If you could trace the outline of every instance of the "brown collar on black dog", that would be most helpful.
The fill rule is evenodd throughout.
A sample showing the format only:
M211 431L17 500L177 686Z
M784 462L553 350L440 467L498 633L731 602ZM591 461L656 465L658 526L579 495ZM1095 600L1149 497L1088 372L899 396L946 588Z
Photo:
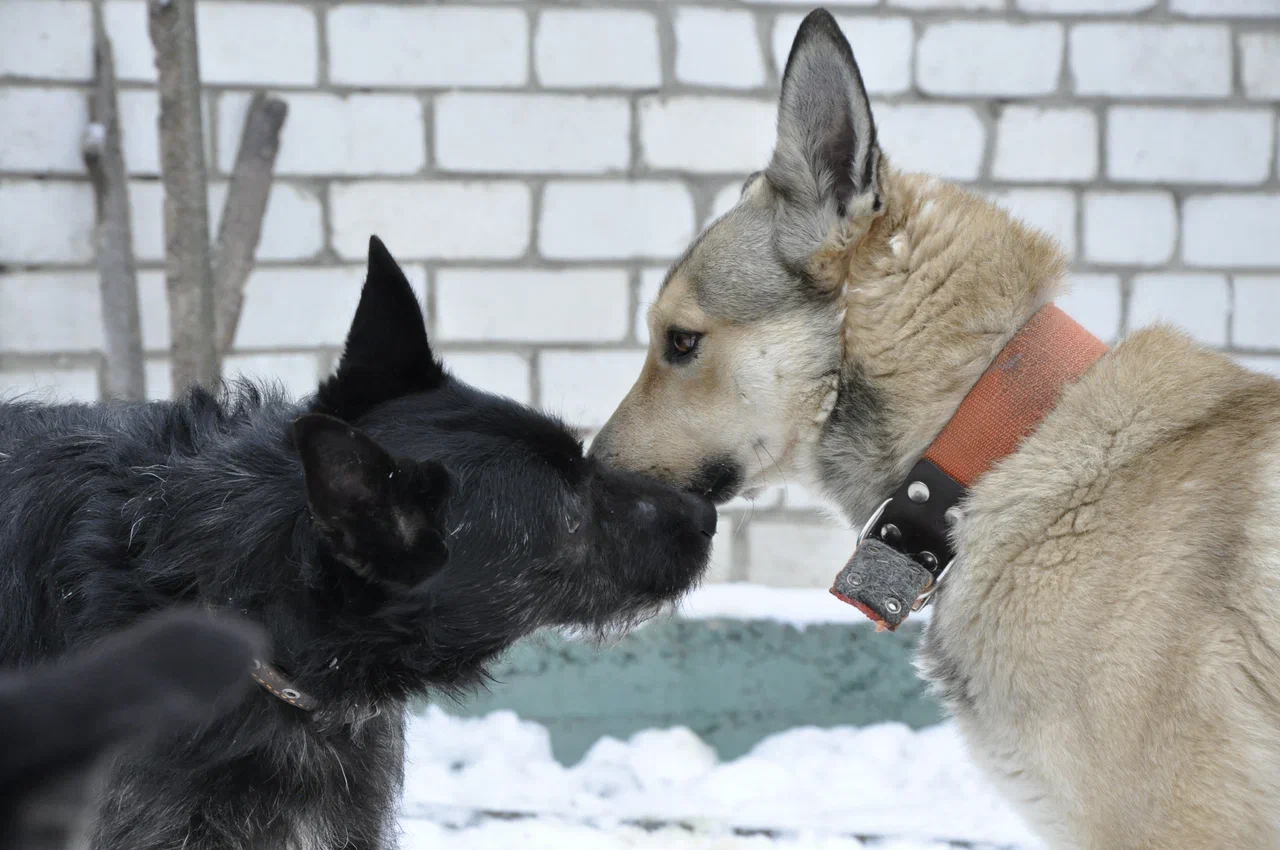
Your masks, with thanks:
M312 711L319 706L319 701L301 690L287 677L273 665L254 659L251 674L254 680L271 694L289 705L305 711Z

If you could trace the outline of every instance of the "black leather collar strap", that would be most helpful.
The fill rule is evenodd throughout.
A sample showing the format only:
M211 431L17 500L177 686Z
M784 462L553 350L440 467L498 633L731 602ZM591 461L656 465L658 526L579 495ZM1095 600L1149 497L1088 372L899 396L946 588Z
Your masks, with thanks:
M857 549L837 577L832 589L833 594L862 611L882 629L894 630L913 611L922 606L954 557L949 533L958 503L966 493L966 489L929 460L922 459L914 467L901 486L871 519L861 533Z
M319 701L302 691L276 667L256 659L252 663L252 678L272 695L291 706L306 711L312 711L319 707Z

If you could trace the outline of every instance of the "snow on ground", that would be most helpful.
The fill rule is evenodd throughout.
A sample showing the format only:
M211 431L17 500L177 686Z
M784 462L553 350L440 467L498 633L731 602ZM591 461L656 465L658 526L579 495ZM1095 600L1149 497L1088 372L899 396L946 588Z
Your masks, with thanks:
M713 750L688 729L647 730L626 741L603 737L576 766L566 767L553 760L547 729L505 711L474 719L455 718L434 707L411 724L404 810L405 850L433 848L551 850L739 850L940 850L948 842L1038 850L1041 846L971 764L953 727L946 724L915 732L900 724L825 729L799 728L767 738L741 759L721 764Z
M819 588L791 588L741 583L717 583L703 586L684 597L677 605L674 612L679 618L700 620L711 619L760 620L785 623L799 629L821 624L870 625L870 620L852 606L833 597L828 590ZM920 623L927 621L930 609L926 608L911 614L909 622Z

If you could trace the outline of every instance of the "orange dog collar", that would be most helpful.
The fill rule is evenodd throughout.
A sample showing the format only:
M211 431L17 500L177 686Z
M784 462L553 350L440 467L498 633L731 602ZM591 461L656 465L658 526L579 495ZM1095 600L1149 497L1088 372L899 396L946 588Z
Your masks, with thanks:
M948 531L958 504L969 488L1001 459L1013 453L1024 438L1035 430L1056 404L1065 386L1079 379L1107 350L1107 346L1052 304L1041 308L1002 349L898 489L881 505L861 531L855 552L838 576L830 592L865 613L881 629L894 630L910 613L926 604L954 557Z

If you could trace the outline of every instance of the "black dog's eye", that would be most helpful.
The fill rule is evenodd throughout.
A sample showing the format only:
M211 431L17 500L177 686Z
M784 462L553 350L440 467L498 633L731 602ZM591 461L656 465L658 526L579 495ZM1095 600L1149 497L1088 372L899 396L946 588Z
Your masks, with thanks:
M684 360L693 355L696 351L702 335L698 333L675 329L668 331L668 351L669 359L676 361Z

